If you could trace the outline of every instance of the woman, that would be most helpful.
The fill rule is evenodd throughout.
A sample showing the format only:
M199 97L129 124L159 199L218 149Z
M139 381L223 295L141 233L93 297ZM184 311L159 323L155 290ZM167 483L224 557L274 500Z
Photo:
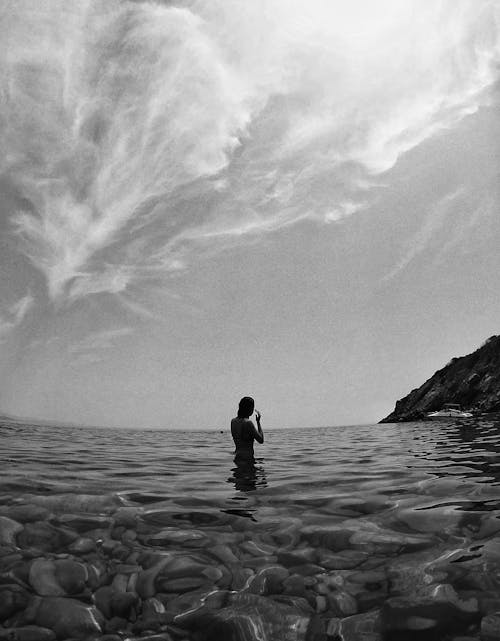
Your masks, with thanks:
M253 441L255 440L261 444L265 441L260 422L261 416L260 411L255 411L255 415L257 426L256 428L250 417L254 411L254 400L250 397L244 397L240 400L237 417L233 418L231 422L231 432L235 445L235 462L243 461L254 462L254 456Z

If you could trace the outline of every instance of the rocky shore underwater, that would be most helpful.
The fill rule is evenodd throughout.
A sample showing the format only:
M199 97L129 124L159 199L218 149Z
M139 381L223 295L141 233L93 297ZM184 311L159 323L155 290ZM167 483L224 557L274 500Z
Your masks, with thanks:
M385 469L380 473L367 461L370 472L363 475L351 463L350 468L359 472L355 492L341 485L340 475L337 487L322 483L307 492L288 490L288 499L256 489L232 498L232 507L214 495L205 499L177 494L175 501L144 491L86 493L74 492L29 492L3 480L0 486L0 641L50 641L54 640L231 641L497 641L500 637L500 518L498 481L488 482L482 467L469 477L463 474L427 476L419 469L389 483ZM400 462L390 471L393 479Z

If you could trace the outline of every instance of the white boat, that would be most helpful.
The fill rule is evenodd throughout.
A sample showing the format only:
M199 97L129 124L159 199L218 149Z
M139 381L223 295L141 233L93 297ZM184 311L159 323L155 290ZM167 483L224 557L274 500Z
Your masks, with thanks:
M460 405L456 404L445 404L442 410L432 412L427 414L427 418L433 421L446 420L461 419L472 418L473 414L469 412L461 410Z

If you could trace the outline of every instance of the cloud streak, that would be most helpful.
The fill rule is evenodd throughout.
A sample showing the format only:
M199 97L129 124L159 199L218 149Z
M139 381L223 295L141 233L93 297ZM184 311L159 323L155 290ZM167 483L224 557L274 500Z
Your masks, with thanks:
M0 343L4 342L7 336L15 329L20 326L33 306L34 304L34 299L31 293L28 293L9 306L3 314L0 314Z
M50 298L71 300L99 293L123 294L133 282L167 275L186 267L195 255L219 250L249 237L273 231L307 218L329 221L347 217L366 205L371 181L394 165L402 154L484 105L498 76L500 7L494 0L444 0L440 2L409 0L316 0L306 3L289 0L154 3L82 0L40 2L20 0L5 5L0 36L0 142L5 152L0 171L15 184L27 205L10 217L20 249L46 278Z
M103 353L112 348L117 340L130 336L133 332L132 328L126 327L95 331L78 342L72 344L69 348L69 353L76 358L78 363L95 363L103 360Z

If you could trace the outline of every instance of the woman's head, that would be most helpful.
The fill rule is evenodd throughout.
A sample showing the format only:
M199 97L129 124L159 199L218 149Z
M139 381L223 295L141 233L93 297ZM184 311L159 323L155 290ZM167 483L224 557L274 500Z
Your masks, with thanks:
M249 418L254 410L254 399L250 397L244 397L239 401L238 414L238 418Z

